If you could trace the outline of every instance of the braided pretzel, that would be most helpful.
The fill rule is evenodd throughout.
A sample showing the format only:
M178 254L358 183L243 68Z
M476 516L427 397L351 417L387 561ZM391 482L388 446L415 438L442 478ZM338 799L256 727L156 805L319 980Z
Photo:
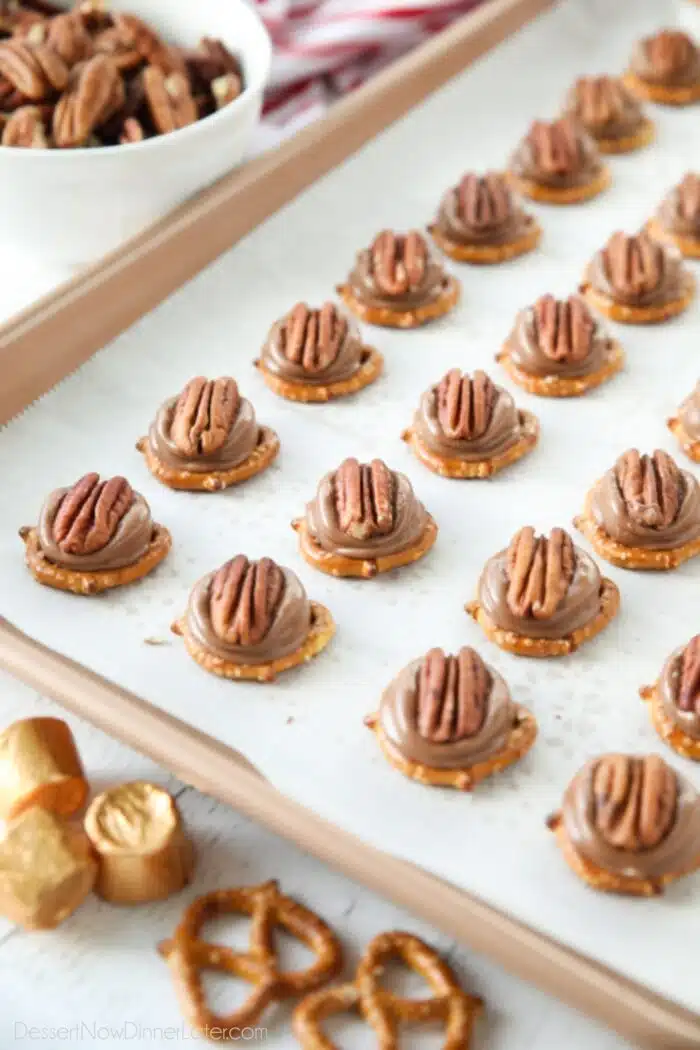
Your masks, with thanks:
M401 932L387 932L379 935L371 942L359 964L354 982L319 990L308 995L297 1005L293 1017L294 1032L304 1050L337 1050L336 1045L321 1032L320 1023L331 1015L356 1009L376 1034L379 1050L398 1050L398 1030L401 1022L423 1023L437 1020L445 1022L446 1028L443 1050L466 1050L469 1044L475 1019L482 1005L481 1001L464 993L451 969L432 948L413 935ZM429 998L418 999L401 997L380 986L377 981L387 963L396 957L422 976L434 994Z
M276 1001L313 991L338 973L342 960L341 946L333 931L315 914L292 899L279 893L277 881L271 881L257 886L215 891L194 900L186 910L172 938L161 943L157 949L169 964L184 1015L195 1030L205 1035L215 1030L217 1039L234 1039L245 1028L256 1024L269 1005ZM217 1014L208 1007L200 975L203 969L237 976L254 986L251 994L240 1007L228 1014ZM200 931L205 922L220 914L242 913L251 916L250 942L249 951L244 953L200 939ZM309 947L318 958L307 970L280 972L274 941L275 926L280 926Z

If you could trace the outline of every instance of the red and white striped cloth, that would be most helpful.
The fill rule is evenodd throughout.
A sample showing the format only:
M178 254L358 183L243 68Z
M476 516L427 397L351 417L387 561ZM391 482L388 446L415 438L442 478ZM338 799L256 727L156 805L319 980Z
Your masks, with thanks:
M271 79L265 102L264 117L259 148L273 145L323 114L334 99L356 88L386 65L479 4L483 0L394 0L394 6L380 0L255 0L257 8L273 39L274 51Z

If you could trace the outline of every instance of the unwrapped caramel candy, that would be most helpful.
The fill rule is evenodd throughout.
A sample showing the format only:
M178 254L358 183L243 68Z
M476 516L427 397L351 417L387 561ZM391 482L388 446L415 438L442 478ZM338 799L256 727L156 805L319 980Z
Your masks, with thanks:
M5 836L0 841L0 912L12 921L30 929L50 929L58 925L80 905L90 892L95 881L96 867L87 837L80 828L66 824L53 814L37 806L25 810L7 825Z
M91 802L85 818L85 829L99 860L96 892L105 899L117 903L137 903L162 899L182 889L190 879L193 865L193 851L184 831L181 816L174 800L163 788L148 782L138 781L123 784L102 793Z
M83 806L87 795L88 785L70 728L61 719L42 717L20 720L10 725L0 736L0 819L11 820L32 806L39 806L61 817L71 816Z

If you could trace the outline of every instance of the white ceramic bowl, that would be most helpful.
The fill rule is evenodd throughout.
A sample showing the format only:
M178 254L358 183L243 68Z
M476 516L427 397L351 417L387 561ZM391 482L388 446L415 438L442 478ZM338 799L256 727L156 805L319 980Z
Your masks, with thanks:
M234 167L242 159L260 116L263 91L269 72L271 48L267 33L254 10L243 0L110 0L110 9L131 11L152 25L166 40L185 46L195 46L204 35L220 39L242 60L246 88L239 98L216 113L179 131L132 145L72 150L37 150L0 147L0 228L3 247L51 266L78 266L99 258Z

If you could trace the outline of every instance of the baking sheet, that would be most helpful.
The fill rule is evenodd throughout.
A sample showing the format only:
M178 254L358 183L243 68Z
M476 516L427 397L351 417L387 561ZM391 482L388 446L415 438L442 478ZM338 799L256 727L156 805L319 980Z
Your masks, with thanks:
M659 143L641 155L613 160L614 187L596 202L572 209L538 209L546 232L542 251L505 267L481 270L460 267L465 299L457 312L435 326L409 333L371 332L387 361L387 377L356 399L330 406L297 406L277 400L251 367L269 324L299 298L320 302L344 276L355 254L383 225L404 228L428 222L443 191L466 169L501 165L532 117L553 115L573 75L621 69L635 37L676 18L676 5L648 0L567 0L475 66L290 205L7 428L0 438L0 558L4 612L16 625L244 752L279 788L367 841L425 867L692 1009L700 1007L696 976L700 953L700 879L686 879L660 901L638 902L595 896L570 875L542 823L571 775L588 757L604 750L660 751L700 786L699 773L661 748L636 689L653 679L668 651L694 633L700 564L658 578L609 570L622 589L623 613L604 635L568 661L530 663L496 651L463 612L485 560L528 521L541 529L571 522L589 484L628 446L675 448L664 419L696 381L697 305L683 319L655 330L619 329L630 359L625 375L581 401L548 402L517 392L518 401L542 418L542 444L532 456L492 482L450 483L421 468L398 438L423 390L453 365L487 368L508 387L493 360L517 309L546 291L564 296L574 289L586 260L613 229L639 227L666 188L692 166L700 138L696 111L658 111ZM515 697L533 708L541 724L540 742L525 761L468 796L431 790L404 780L384 762L362 720L394 672L433 644L451 649L473 643L509 680ZM338 623L337 639L321 658L270 687L220 682L199 670L168 631L195 580L240 550L255 558L267 554L297 570L311 596L329 605ZM44 493L90 470L126 474L172 531L176 547L166 564L140 586L87 602L37 587L24 569L16 527L35 521ZM302 563L288 522L301 511L321 475L350 453L364 459L379 455L406 473L442 529L437 546L425 561L388 579L359 582L330 580ZM274 469L240 489L210 497L174 493L156 484L133 447L162 399L199 372L235 375L263 421L279 430L283 453Z

